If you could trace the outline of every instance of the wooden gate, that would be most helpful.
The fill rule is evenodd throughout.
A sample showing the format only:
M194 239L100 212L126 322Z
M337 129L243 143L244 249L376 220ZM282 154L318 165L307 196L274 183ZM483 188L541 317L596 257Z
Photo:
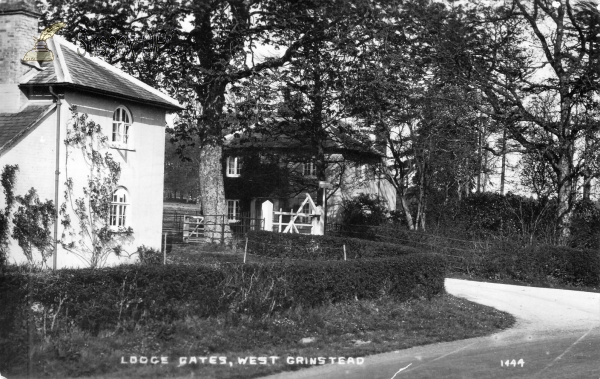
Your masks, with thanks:
M184 215L183 220L183 238L184 242L194 242L202 240L204 236L204 216L198 216Z
M272 223L276 227L278 232L283 233L314 234L322 234L319 224L321 213L322 213L321 208L316 206L308 193L305 200L301 204L296 212L292 209L291 212L285 212L281 209L273 212L274 218L278 221ZM289 221L284 221L284 216L286 220L289 215Z

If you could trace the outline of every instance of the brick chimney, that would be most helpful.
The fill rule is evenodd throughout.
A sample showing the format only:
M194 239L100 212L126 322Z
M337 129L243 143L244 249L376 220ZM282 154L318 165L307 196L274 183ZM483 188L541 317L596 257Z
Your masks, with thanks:
M16 112L27 99L17 86L20 78L32 68L21 63L21 59L34 45L34 37L39 37L38 26L38 20L41 15L35 5L35 0L0 0L0 112Z

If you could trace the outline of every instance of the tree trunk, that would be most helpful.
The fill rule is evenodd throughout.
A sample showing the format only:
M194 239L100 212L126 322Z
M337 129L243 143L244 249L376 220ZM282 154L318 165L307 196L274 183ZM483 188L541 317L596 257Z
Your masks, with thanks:
M589 164L591 152L590 149L590 140L589 135L586 135L585 139L584 162L585 165L583 171L583 199L589 202L591 193L591 170Z
M590 174L584 174L583 194L583 199L587 201L590 201L591 197L591 177L588 175Z
M570 177L570 172L568 159L568 155L565 155L560 158L557 175L558 182L557 215L557 234L560 244L565 244L570 235L571 211L571 202L572 180Z
M227 221L227 205L224 191L222 165L222 147L219 145L206 145L200 148L200 162L199 166L201 203L203 213L205 217L205 222L204 229L207 242L218 242L222 241L226 243L230 242L232 236Z
M425 231L425 219L426 203L425 205L426 197L426 188L425 173L424 164L421 167L421 175L419 179L419 188L418 207L416 221L416 229L420 228Z
M500 194L504 196L505 190L505 186L506 164L506 127L503 128L502 149L501 174L500 183Z
M404 212L408 227L409 230L414 230L415 228L413 221L412 215L411 215L409 207L407 203L406 197L404 193L403 193L401 194L400 195L401 205Z

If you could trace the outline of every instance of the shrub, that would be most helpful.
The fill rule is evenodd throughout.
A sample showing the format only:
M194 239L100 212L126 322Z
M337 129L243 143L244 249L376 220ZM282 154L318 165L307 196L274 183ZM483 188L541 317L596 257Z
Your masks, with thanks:
M600 209L596 203L588 200L582 200L575 204L570 230L571 235L568 243L570 247L584 249L600 249Z
M163 264L164 257L161 251L143 245L137 248L136 254L137 253L141 264L150 265L159 265Z
M537 285L548 285L554 283L566 285L596 287L600 285L600 253L595 250L578 250L566 247L544 245L521 247L514 243L504 242L491 247L489 251L482 255L476 260L463 260L452 266L454 271L482 279L509 279Z
M386 223L389 217L388 212L388 208L385 200L370 194L361 193L351 199L343 200L341 206L341 213L342 223L345 225L380 225Z
M475 239L504 236L513 238L517 237L526 240L534 239L551 241L555 236L556 201L552 199L533 199L511 193L504 195L486 192L472 194L460 201L450 203L446 206L430 207L431 211L428 217L432 225L436 225L439 233L451 237L466 239Z
M355 260L344 262L335 261L319 262L293 262L266 264L228 264L223 266L227 275L228 301L233 312L259 316L285 310L298 305L312 307L327 303L355 299L373 299L386 293L400 300L423 297L428 298L443 291L444 287L445 261L440 256L421 254L412 254L396 258Z
M93 333L119 325L133 324L147 320L167 321L188 315L207 316L217 314L222 308L218 287L224 278L223 274L215 268L199 266L122 266L97 270L85 269L70 269L32 274L31 301L39 303L50 315L56 314L59 321L67 318L83 329ZM2 283L11 283L0 288L0 298L6 301L0 317L8 318L17 317L4 309L18 309L23 308L28 290L27 285L28 277L25 273L12 272L2 276Z
M251 231L247 233L248 239L248 251L253 254L275 258L284 258L318 260L344 260L343 248L345 244L347 259L381 258L398 256L422 252L420 249L391 243L379 242L355 238L296 234L286 234L264 231ZM239 247L243 248L244 241L241 241Z

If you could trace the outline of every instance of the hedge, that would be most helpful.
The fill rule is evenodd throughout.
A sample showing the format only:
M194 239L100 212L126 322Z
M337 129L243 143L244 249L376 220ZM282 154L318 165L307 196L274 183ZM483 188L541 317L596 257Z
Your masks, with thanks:
M56 312L60 306L60 313L83 329L96 333L100 330L133 321L141 321L150 319L167 321L189 315L207 316L217 314L221 309L219 285L224 279L223 273L214 268L198 266L140 266L132 265L94 270L88 269L69 269L32 274L31 302L41 304L49 311ZM0 276L0 301L6 305L0 313L0 337L7 335L6 322L17 314L9 308L19 309L18 305L24 305L28 298L28 274L13 272Z
M401 301L413 298L430 297L443 291L444 287L445 261L440 256L421 254L412 254L396 258L353 260L345 262L333 261L293 262L265 264L228 264L223 266L228 273L230 288L235 286L237 290L229 306L240 313L245 313L256 316L284 310L300 305L310 307L318 306L323 304L353 299L365 299L376 298L384 294L392 296Z
M536 285L549 285L553 283L575 286L600 287L600 253L596 250L579 250L567 247L546 245L521 247L511 243L505 242L491 246L490 250L477 255L466 256L462 259L456 261L449 265L451 271L468 275L474 278L487 279L508 279Z
M285 258L315 260L344 260L343 248L345 244L347 259L388 258L410 254L421 253L422 249L385 242L378 242L356 238L297 234L284 234L265 231L251 231L247 233L248 239L248 252L257 255L275 258ZM245 241L241 240L238 247L243 248Z
M167 322L189 316L206 317L228 312L240 313L261 317L269 313L299 305L312 306L354 298L374 298L385 292L402 300L414 297L429 297L443 290L444 262L439 256L412 254L396 258L322 262L223 264L217 267L201 266L124 266L97 270L83 269L71 269L31 274L31 302L42 304L50 316L58 311L58 321L66 318L83 329L93 333L116 326L153 320ZM28 274L14 272L0 276L0 296L3 306L0 310L0 337L6 337L22 316L18 310L24 310L28 297Z
M37 306L32 316L37 332L35 339L39 341L43 330L48 334L71 330L74 326L95 335L104 330L115 331L134 328L138 325L163 325L190 316L205 317L224 314L234 320L241 316L262 317L298 306L311 307L338 301L376 298L386 294L401 301L413 298L429 298L444 291L445 260L438 255L411 254L395 258L340 261L313 261L241 264L231 263L214 266L151 266L143 265L114 267L96 270L84 269L68 269L51 272L28 273L12 270L0 275L0 340L0 370L4 370L26 357L28 304ZM57 323L52 331L53 319Z

